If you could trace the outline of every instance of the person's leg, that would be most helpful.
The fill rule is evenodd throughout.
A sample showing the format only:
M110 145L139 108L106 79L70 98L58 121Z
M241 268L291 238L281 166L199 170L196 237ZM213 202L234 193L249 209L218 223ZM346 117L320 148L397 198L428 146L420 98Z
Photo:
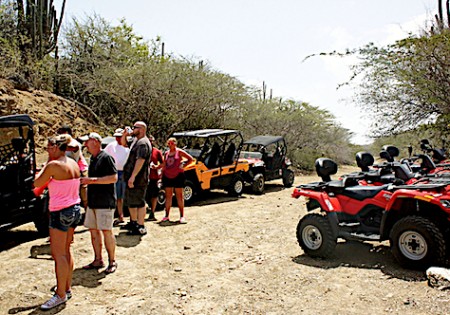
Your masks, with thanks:
M96 229L90 229L91 237L91 242L94 250L94 254L95 256L93 265L98 266L98 265L102 265L103 260L102 257L102 237L100 231Z
M74 235L75 228L69 228L68 233L67 231L66 250L66 256L68 257L69 267L68 278L67 276L66 284L64 288L66 293L67 292L71 291L72 276L73 276L74 263L73 256L71 250L71 244L73 243Z
M142 207L137 208L137 219L138 225L143 226L144 226L145 222L146 208L144 203L144 206Z
M138 208L134 207L129 207L130 216L130 220L136 222L138 219Z
M166 187L165 190L166 199L165 208L165 217L168 218L169 218L170 211L172 204L173 191L173 187Z
M113 235L112 230L102 230L103 235L105 244L105 247L108 254L109 264L110 266L112 262L115 262L115 253L116 243L114 233Z
M175 194L180 213L180 218L183 217L184 217L184 201L183 192L183 188L175 188Z
M122 222L124 221L123 208L123 198L118 198L117 201L117 205L118 219L121 223Z
M57 285L56 293L59 297L64 298L66 294L66 287L70 282L69 278L70 272L70 257L67 256L67 245L69 237L67 232L62 231L54 228L50 228L50 245L53 259L55 263L55 270Z

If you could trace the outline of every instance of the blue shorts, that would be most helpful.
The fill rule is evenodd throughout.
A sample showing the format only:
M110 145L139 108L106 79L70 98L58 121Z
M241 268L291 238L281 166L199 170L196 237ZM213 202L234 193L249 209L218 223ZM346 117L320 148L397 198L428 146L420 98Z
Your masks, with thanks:
M126 186L126 182L123 179L123 171L118 171L118 180L115 185L116 193L116 198L119 199L123 199L124 197L125 190Z
M51 211L49 221L49 228L57 229L62 231L67 232L69 228L75 228L80 223L81 219L80 205L78 204L56 211Z

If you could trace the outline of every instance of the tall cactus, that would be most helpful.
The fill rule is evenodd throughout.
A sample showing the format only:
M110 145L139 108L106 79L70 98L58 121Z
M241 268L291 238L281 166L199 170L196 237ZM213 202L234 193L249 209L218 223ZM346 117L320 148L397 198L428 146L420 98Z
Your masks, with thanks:
M63 0L60 15L58 20L53 0L25 0L25 5L23 0L16 0L18 13L18 33L20 37L21 47L22 53L28 55L30 54L37 59L41 59L46 55L55 50L59 32L64 12L66 0Z
M445 22L443 11L443 3L442 5L443 0L438 0L438 12L435 16L437 29L442 32L445 29L450 29L450 7L449 3L450 1L448 0L445 1L446 7L445 5L446 14L445 18L447 19L447 25ZM436 29L432 26L431 28L431 32L432 34L436 33Z

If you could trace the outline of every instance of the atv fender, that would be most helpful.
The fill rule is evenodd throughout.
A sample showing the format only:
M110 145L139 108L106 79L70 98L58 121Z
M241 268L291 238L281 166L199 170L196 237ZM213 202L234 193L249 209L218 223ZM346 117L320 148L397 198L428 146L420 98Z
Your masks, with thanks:
M343 210L337 198L329 196L326 192L320 191L303 190L300 188L296 188L292 195L295 199L301 196L311 199L307 202L313 206L308 206L308 212L318 207L313 204L318 203L321 209L326 212L332 212L336 211L339 212Z

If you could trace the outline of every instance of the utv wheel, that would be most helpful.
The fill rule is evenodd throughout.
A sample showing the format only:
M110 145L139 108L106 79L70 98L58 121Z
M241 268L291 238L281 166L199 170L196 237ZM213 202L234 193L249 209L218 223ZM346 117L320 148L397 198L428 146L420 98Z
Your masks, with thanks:
M187 205L192 203L195 197L195 190L194 185L191 181L187 180L186 180L183 192L184 203Z
M399 220L393 227L390 234L390 242L392 254L402 266L414 269L424 269L432 265L441 265L445 262L446 248L444 235L436 225L428 219L416 216L410 216Z
M264 175L260 173L256 175L255 175L253 179L252 187L252 191L256 194L262 194L264 191L265 182L264 179Z
M229 194L232 196L238 196L242 194L244 187L244 182L241 176L240 175L236 175L233 179L228 189L227 189Z
M160 210L165 208L165 204L166 200L165 190L161 188L162 189L159 189L157 197L157 202L156 209Z
M336 246L337 240L332 231L331 226L326 217L316 214L308 214L299 221L297 228L297 239L300 246L307 255L314 257L328 258L332 255Z
M282 177L283 183L283 185L288 188L291 187L292 187L293 184L295 179L295 175L293 171L289 169L285 169L283 173L283 179Z
M49 235L49 212L48 207L49 199L48 194L44 194L40 200L39 200L35 203L36 211L35 217L33 221L39 235L45 237Z

